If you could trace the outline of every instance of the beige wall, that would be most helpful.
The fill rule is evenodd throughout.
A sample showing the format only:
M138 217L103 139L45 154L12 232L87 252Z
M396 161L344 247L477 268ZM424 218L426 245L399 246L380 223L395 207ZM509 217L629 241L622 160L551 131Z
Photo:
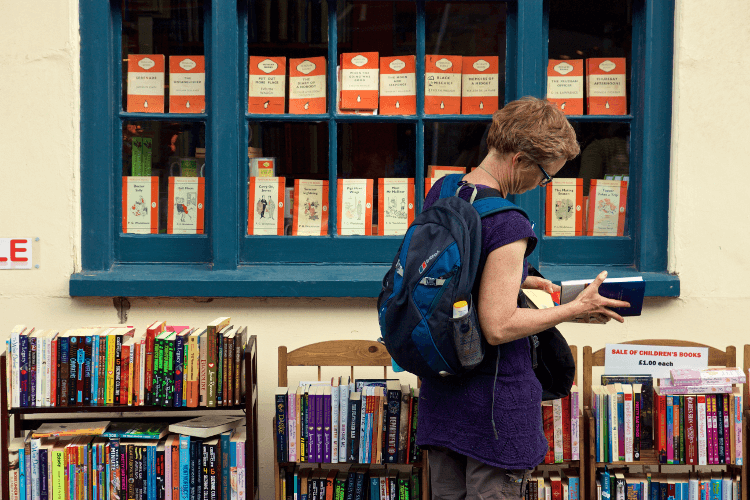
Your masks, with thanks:
M607 342L658 337L693 340L719 347L744 344L748 338L741 314L750 303L747 283L750 276L748 257L750 212L747 208L747 148L750 132L750 101L746 98L750 76L750 3L745 0L677 0L675 49L669 266L681 279L681 298L649 300L641 317L608 326L566 325L563 329L571 344L601 347ZM111 299L73 299L68 296L68 276L80 266L79 176L79 47L77 2L47 1L42 9L22 2L4 2L0 25L0 141L1 161L0 236L40 236L42 245L41 269L37 271L0 271L0 341L18 323L58 329L118 320ZM374 339L379 336L373 299L217 299L212 301L132 299L128 323L141 327L159 318L186 324L203 324L217 316L229 315L259 337L260 368L262 497L270 496L272 395L276 384L276 355L279 344L293 348L323 339Z

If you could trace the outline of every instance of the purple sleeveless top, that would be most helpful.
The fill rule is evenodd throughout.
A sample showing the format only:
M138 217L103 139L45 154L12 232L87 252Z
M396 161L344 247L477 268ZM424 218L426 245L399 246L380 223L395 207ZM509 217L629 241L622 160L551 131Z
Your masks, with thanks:
M532 369L529 342L526 337L498 346L486 345L485 357L481 364L467 376L455 378L422 379L418 417L417 444L422 447L437 446L444 447L489 465L506 469L532 469L542 462L547 451L547 442L543 432L541 408L542 389ZM484 258L493 250L523 238L528 238L526 257L533 251L537 241L529 221L518 212L508 210L482 220L482 253ZM442 178L432 187L425 200L426 209L437 200L442 183ZM463 188L460 197L469 200L471 188ZM527 264L524 258L524 269L518 287L527 276ZM494 385L494 417L497 439L492 425Z

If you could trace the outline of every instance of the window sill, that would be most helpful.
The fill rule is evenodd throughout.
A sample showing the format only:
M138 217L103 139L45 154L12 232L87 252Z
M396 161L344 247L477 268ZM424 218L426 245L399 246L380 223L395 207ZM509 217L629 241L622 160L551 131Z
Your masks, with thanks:
M71 275L69 290L70 295L76 297L98 296L103 297L123 296L132 297L377 297L381 288L382 279L390 266L383 264L275 264L239 266L235 271L216 271L205 265L126 265L120 264L107 271L85 271ZM595 277L600 270L607 269L610 277L619 277L641 275L646 282L646 296L679 297L680 284L678 276L663 273L640 273L629 267L575 266L542 265L540 270L544 276L558 283L563 279L582 279Z

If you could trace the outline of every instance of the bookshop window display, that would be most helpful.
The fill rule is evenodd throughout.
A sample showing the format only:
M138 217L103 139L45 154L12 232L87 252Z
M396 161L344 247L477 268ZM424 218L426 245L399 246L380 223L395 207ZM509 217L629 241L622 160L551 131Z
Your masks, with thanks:
M217 0L182 3L111 1L108 6L82 4L82 272L71 276L70 295L189 296L374 296L410 222L421 211L425 193L443 174L474 169L486 154L486 137L494 110L523 95L547 96L568 114L582 147L582 155L565 166L550 187L514 197L535 222L540 245L531 262L553 280L585 277L606 266L611 275L641 273L649 285L647 295L679 295L679 281L666 273L666 260L673 5L640 1L622 6L588 6L567 0L500 2L289 0L279 2Z

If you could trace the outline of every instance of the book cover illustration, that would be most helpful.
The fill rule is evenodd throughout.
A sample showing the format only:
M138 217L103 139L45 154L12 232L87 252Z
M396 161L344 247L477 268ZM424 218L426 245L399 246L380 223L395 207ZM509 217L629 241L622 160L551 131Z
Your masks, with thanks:
M581 236L583 227L583 178L556 178L546 186L546 236Z
M326 112L326 60L324 56L304 59L289 59L289 114L321 114Z
M205 178L201 177L169 177L168 194L168 203L167 234L204 234L204 212Z
M412 55L407 56L380 57L380 94L379 111L381 115L416 115L416 58Z
M587 111L589 115L627 115L626 78L626 58L588 58L586 62L587 84Z
M205 113L205 56L169 56L170 83L169 88L169 113Z
M273 57L249 56L249 80L248 103L248 112L258 114L281 114L285 113L286 83L286 57Z
M154 234L158 233L158 177L130 176L123 176L122 207L122 227L123 233Z
M338 179L338 194L337 198L338 210L338 235L372 235L372 213L373 191L373 179Z
M292 234L309 236L318 235L326 235L328 230L328 181L316 180L295 179L294 190L295 194L294 201Z
M462 62L462 76L461 91L462 95L461 114L492 114L498 109L499 95L499 56L488 56L472 57L464 56Z
M582 59L562 60L556 60L550 59L548 63L547 74L547 100L553 103L567 115L584 115L584 62Z
M378 108L379 70L379 54L375 52L363 52L359 53L341 53L341 109L356 109L373 110Z
M592 236L623 236L625 224L627 195L627 181L592 179L589 194L589 205L587 221L587 235Z
M283 235L284 223L283 217L284 211L285 177L250 177L248 195L248 235Z
M414 219L414 199L415 195L413 178L378 178L378 235L404 235L409 226Z
M151 54L147 55L129 54L128 59L127 104L127 112L156 113L165 113L164 93L165 74L165 56L160 54Z
M426 114L461 114L461 94L462 56L426 55L425 60L425 100L424 105Z

